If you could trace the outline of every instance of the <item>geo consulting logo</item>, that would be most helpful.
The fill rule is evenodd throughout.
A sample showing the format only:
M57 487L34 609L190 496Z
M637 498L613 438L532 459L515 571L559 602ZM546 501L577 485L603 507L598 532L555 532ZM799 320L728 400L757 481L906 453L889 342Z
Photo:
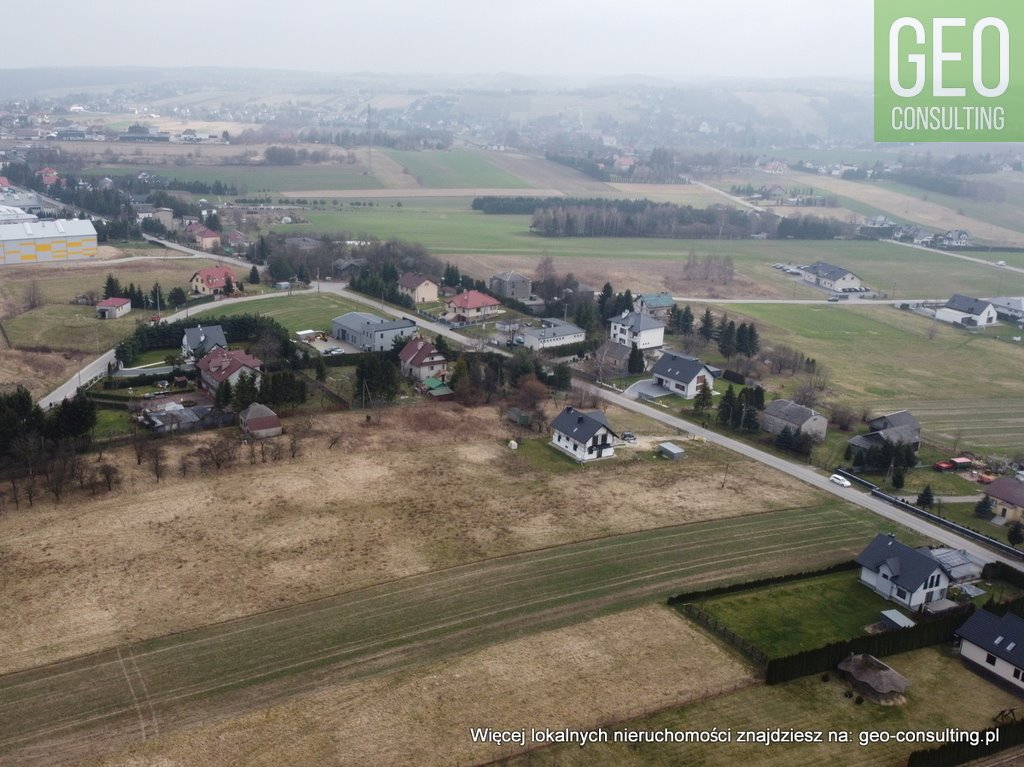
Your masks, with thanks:
M1024 4L1018 0L875 0L875 90L874 135L877 142L1024 142Z

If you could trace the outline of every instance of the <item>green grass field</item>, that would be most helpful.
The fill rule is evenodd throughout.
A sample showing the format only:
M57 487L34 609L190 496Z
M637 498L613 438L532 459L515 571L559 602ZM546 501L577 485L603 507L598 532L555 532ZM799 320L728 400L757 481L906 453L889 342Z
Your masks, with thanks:
M60 351L86 351L90 353L99 353L110 349L135 330L136 322L144 316L148 318L149 314L139 311L132 312L121 318L109 320L97 320L92 307L63 304L48 304L4 321L3 326L12 345L17 348L47 347Z
M494 642L630 607L682 590L828 564L852 557L882 526L874 515L830 504L610 537L413 576L315 602L145 642L0 678L0 751L17 760L16 749L29 748L43 740L55 749L54 738L104 737L104 727L135 726L141 705L145 727L156 718L168 723L201 701L204 718L214 715L219 703L231 700L231 692L276 680L282 686L266 693L273 697L330 679L340 683L430 662ZM135 702L125 676L135 678L143 699Z
M205 167L165 165L118 165L88 167L85 173L99 175L135 175L143 171L182 181L209 183L219 181L237 188L239 196L251 197L261 193L283 193L295 191L381 189L382 185L376 177L363 174L363 167L359 165L257 166L250 167L230 165Z
M891 608L892 604L858 582L858 571L853 570L717 597L701 603L701 607L736 633L754 644L771 658L780 657L861 635L866 626L880 621L880 611ZM907 540L908 545L917 544L917 540Z
M309 329L322 330L330 332L333 318L345 313L355 311L368 311L391 319L392 315L377 308L370 308L363 304L352 302L333 294L310 292L303 292L294 295L263 299L259 301L238 304L226 310L220 305L209 305L203 316L236 316L248 314L257 314L275 319L291 332Z
M861 733L957 729L978 730L992 726L992 717L1002 709L1019 706L1020 699L964 667L958 657L945 648L928 648L884 659L910 681L906 706L881 706L868 702L858 705L843 693L849 688L835 677L824 683L817 675L774 686L759 686L624 723L615 729L646 731L710 732L714 728L734 733L730 743L685 743L661 745L595 744L582 748L576 744L546 748L498 763L508 767L663 767L671 765L786 767L902 767L911 751L927 746L900 743L891 737L889 742L860 744ZM776 729L823 732L823 743L739 743L738 731L763 732ZM845 732L851 739L850 743L828 742L828 732Z
M430 188L499 188L520 189L531 187L525 181L494 166L483 153L463 150L443 151L403 151L384 149L383 153L420 181L421 185Z

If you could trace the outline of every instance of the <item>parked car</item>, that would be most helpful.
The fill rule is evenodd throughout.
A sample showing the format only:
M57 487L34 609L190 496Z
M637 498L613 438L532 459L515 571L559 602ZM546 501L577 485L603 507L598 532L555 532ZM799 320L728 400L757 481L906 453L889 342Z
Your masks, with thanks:
M634 433L626 431L628 432L623 432L621 436L624 441L628 443L633 443L637 442L637 437Z
M847 488L851 487L852 485L850 481L844 477L838 474L834 474L829 477L830 481L840 486Z

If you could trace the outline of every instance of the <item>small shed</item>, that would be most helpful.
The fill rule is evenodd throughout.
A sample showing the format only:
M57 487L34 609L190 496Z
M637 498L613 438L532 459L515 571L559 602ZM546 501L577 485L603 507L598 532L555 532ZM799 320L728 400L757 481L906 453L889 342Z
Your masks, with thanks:
M301 342L307 342L317 339L323 332L311 329L304 330L296 331L296 337Z
M116 297L104 299L96 304L96 314L98 319L113 319L121 317L127 314L131 311L131 303L129 299Z
M681 460L685 455L685 450L681 447L670 442L659 443L657 450L657 454L661 457L664 457L673 460Z
M908 680L886 664L869 654L851 655L839 663L838 668L842 677L860 694L876 702L888 705L901 704L905 702L904 694L910 685Z
M888 629L895 630L914 627L916 625L914 621L904 615L896 609L881 610L882 619Z
M269 408L259 403L253 403L239 414L240 426L245 434L256 439L261 439L280 435L283 430L277 414Z

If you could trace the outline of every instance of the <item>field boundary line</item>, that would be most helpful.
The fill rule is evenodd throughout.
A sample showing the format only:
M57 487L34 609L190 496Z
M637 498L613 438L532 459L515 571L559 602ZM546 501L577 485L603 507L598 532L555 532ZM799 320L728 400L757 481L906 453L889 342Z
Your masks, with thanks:
M140 703L133 687L128 670L126 666L120 649L117 649L117 658L126 681L139 719L141 734L144 743L146 740L146 727L144 718Z
M146 684L143 676L137 664L135 656L129 647L126 651L130 660L143 692L144 698L149 709L152 720L152 724L155 736L159 736L159 722Z

